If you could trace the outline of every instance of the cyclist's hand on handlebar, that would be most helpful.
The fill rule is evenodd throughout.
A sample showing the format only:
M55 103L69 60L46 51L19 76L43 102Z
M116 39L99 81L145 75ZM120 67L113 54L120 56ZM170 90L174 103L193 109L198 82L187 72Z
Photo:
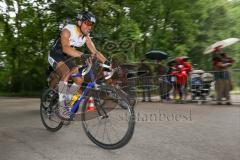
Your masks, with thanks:
M90 56L87 60L86 58L85 64L86 62L86 65L88 65L92 64L92 58Z
M103 70L106 71L111 72L112 70L112 63L111 65L110 61L107 60L103 63L102 64Z
M107 68L111 69L112 67L112 65L110 61L108 60L107 60L103 63L103 67L106 68Z
M107 60L102 64L108 65L106 66L111 66L111 64L109 60Z
M81 60L82 58L84 62L85 60L86 65L88 65L92 64L92 56L89 54L82 54L81 56Z

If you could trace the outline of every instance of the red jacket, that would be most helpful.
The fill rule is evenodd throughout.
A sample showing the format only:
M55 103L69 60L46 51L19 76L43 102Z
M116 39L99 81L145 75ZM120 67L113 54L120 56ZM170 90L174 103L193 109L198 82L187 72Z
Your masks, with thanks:
M176 64L177 71L173 71L172 74L173 75L177 77L177 84L184 85L186 84L188 76L189 76L189 72L193 69L192 68L191 64L185 61L181 58L178 58L177 61L177 66Z

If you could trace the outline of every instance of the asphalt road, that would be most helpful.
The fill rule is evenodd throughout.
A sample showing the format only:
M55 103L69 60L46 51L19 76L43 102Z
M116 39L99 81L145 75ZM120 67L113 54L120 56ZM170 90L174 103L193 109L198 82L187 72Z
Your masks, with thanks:
M185 104L149 103L139 103L136 107L136 126L133 138L125 147L117 150L105 150L98 147L89 140L82 129L81 122L75 122L69 126L65 126L59 131L55 133L51 133L44 128L41 122L39 112L39 99L11 98L0 98L0 160L87 160L89 159L112 160L144 160L148 159L155 160L240 160L240 105L226 106Z

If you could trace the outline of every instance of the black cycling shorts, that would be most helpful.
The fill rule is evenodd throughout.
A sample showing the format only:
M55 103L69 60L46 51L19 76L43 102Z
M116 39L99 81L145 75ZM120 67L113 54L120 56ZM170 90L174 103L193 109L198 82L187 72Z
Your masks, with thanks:
M56 67L57 63L61 62L61 61L65 63L70 70L77 66L74 61L74 58L65 54L54 53L50 52L48 59L49 62L51 66L55 69L56 69Z

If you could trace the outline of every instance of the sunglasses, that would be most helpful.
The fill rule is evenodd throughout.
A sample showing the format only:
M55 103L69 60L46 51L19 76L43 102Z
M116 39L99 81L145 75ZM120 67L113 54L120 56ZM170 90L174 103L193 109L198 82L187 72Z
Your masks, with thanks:
M84 21L84 25L85 24L88 26L93 26L93 23L89 21Z

